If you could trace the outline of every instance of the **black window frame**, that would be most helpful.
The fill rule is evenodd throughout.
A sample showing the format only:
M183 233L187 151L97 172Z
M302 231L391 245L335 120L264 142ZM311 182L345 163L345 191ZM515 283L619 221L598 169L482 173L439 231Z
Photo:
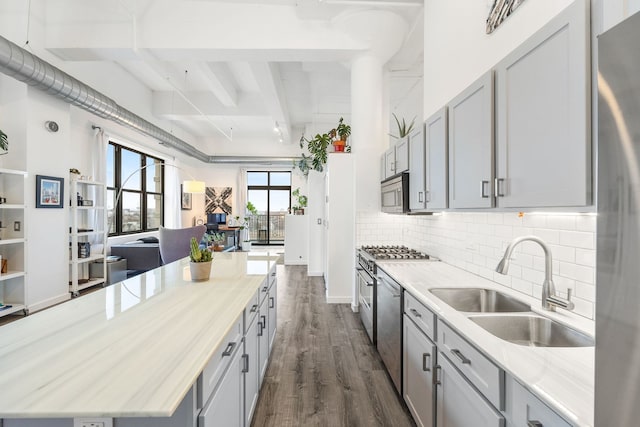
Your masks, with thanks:
M107 185L107 191L111 190L114 202L123 185L128 177L122 177L122 151L124 150L140 155L140 164L136 172L140 172L141 186L141 190L123 189L119 199L114 207L114 213L115 217L114 226L114 232L109 232L108 237L139 234L153 231L157 231L160 227L149 228L148 223L147 200L148 196L160 196L160 226L164 225L165 180L165 161L160 158L141 151L118 143L110 140L108 144L114 147L113 182L114 186ZM141 226L140 230L128 231L122 231L123 215L123 197L125 193L139 194L141 198ZM147 191L147 170L151 167L145 167L149 158L161 164L160 171L160 192ZM110 229L111 224L108 224Z
M289 200L288 212L291 213L291 199L293 175L291 171L269 170L250 170L246 172L247 184L247 201L249 201L249 190L266 190L267 194L267 207L271 208L270 192L271 190L284 191L288 190L289 194L288 200ZM289 173L290 177L289 184L288 186L282 185L271 185L271 173ZM250 173L267 173L267 185L252 185L248 184ZM272 245L271 238L271 230L270 221L267 221L267 236L266 245ZM268 219L271 213L267 210L266 214Z

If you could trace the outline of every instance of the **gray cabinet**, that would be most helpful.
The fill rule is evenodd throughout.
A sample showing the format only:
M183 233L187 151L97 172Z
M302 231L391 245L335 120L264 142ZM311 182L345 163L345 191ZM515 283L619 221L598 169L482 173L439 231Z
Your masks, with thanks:
M427 210L444 209L448 207L448 144L447 109L444 107L426 120L425 125L424 134L426 154L426 206Z
M509 427L571 427L571 424L566 421L547 406L539 399L511 377L509 377L506 384L507 404L507 414Z
M389 149L385 151L382 157L381 181L399 173L409 170L410 166L409 161L409 136L397 140Z
M489 208L494 206L493 188L494 168L493 84L493 72L489 71L462 92L448 104L449 168L449 203L451 208Z
M244 359L242 356L241 346L238 346L233 354L229 367L210 399L199 414L198 421L198 427L229 426L243 426L243 410L244 388L243 379Z
M505 418L497 411L474 389L448 360L443 353L439 353L438 358L436 389L437 387L437 427L505 427Z
M277 280L275 275L276 273L274 270L271 274L272 279L269 291L267 305L268 303L268 327L269 353L271 353L277 330Z
M409 140L409 208L412 211L418 211L425 210L427 197L426 192L426 150L423 130L420 129L410 135Z
M433 427L435 413L434 409L435 397L433 387L433 372L436 356L436 346L405 313L403 328L403 397L418 427Z
M409 136L409 158L410 162L409 175L410 203L410 211L416 211L446 209L448 205L448 164L447 143L448 139L447 118L447 109L443 108L426 120L423 128L416 131Z
M259 360L259 324L258 307L256 303L254 310L253 305L249 311L249 315L245 317L247 323L244 341L244 392L244 421L246 426L250 426L253 413L257 404L259 389L259 369L260 365Z
M499 63L495 67L496 88L496 156L497 166L495 187L498 207L556 207L583 206L591 204L590 88L589 15L585 1L576 1L553 19Z
M395 145L395 167L394 174L397 174L409 170L409 138L410 137L406 136L398 140Z

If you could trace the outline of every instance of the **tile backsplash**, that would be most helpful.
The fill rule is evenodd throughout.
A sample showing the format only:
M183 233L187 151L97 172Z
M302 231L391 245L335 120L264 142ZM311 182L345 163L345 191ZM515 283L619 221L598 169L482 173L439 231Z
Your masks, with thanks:
M544 240L550 247L553 257L553 277L558 293L564 297L568 288L573 289L573 300L575 304L575 313L594 320L595 310L595 242L596 218L595 214L526 213L522 215L516 212L490 213L469 213L447 212L430 216L392 215L374 212L359 212L357 216L356 237L357 246L368 244L402 244L425 252L453 265L539 299L544 278L544 255L541 247L533 242L524 242L516 248L507 276L495 272L495 267L503 255L506 247L513 238L525 235L535 235Z

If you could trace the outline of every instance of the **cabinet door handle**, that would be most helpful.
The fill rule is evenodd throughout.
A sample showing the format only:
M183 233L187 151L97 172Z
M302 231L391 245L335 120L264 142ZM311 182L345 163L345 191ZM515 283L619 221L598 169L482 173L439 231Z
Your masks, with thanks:
M436 386L441 384L442 383L440 377L441 379L441 369L442 369L440 365L436 365L438 366L435 366L435 374L433 377L433 384L436 385Z
M428 203L431 201L430 192L431 191L427 190L425 192L426 197L425 202Z
M418 193L418 202L421 203L423 202L423 192L421 191L419 192Z
M250 372L249 371L249 355L247 354L243 354L242 356L244 364L242 371L244 373Z
M410 311L414 316L419 318L423 316L416 310L417 309L412 308L411 307Z
M258 324L259 328L258 335L259 337L263 336L263 328L264 328L261 322L259 320Z
M223 357L231 355L237 344L235 343L237 342L232 342L228 344L226 348L223 352L222 355Z
M544 427L544 426L541 422L534 420L528 420L527 423L527 427Z
M269 304L270 302L269 308L273 308L275 307L274 298L275 297L270 297L269 300Z
M422 357L423 365L423 371L425 372L429 372L431 371L430 364L431 357L430 353L423 353L423 359Z
M276 272L272 272L271 275L273 277L277 276L276 275Z
M268 287L266 286L262 288L262 292L265 293L268 291Z
M451 352L454 355L460 360L462 364L471 364L471 361L467 358L457 349L452 349Z
M252 306L250 310L251 313L253 313L257 311L258 306L259 305L256 304L252 305Z
M505 180L502 178L495 178L494 180L494 184L496 197L504 197L505 195L504 193L500 191L501 187L504 187L504 184L503 186Z
M259 316L261 317L262 321L261 320L262 326L264 329L266 326L266 316L264 315Z
M482 180L481 183L481 198L489 198L489 195L485 193L485 188L490 185L488 180Z

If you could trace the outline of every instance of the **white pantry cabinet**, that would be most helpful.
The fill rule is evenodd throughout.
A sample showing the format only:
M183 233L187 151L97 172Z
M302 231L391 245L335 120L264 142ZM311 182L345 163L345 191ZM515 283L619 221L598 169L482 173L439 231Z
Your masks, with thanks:
M449 184L449 204L451 208L490 208L494 206L493 188L494 168L494 135L493 116L494 106L493 71L489 71L473 83L457 96L448 104Z
M519 208L585 206L591 204L590 80L590 41L588 4L580 0L573 3L506 57L495 67L496 89L496 180L494 184L498 207Z

